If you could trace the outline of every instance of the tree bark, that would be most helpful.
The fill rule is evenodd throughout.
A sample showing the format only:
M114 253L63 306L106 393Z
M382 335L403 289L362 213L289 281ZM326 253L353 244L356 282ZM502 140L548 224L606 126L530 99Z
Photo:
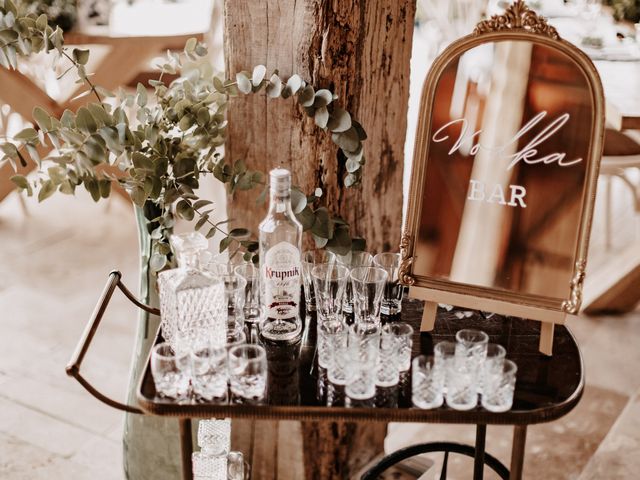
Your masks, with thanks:
M308 193L321 186L326 208L350 222L352 235L365 237L368 251L397 250L401 231L403 157L409 89L409 70L416 0L225 0L224 48L227 77L234 78L237 72L265 64L269 76L276 68L284 81L295 72L316 89L327 88L340 97L336 102L362 124L369 138L364 142L365 162L361 187L345 188L343 182L346 171L329 134L318 128L292 100L268 99L264 94L241 96L232 100L229 106L226 157L230 160L244 159L248 167L266 172L277 165L290 169L295 183ZM294 448L298 438L304 453L295 457L304 460L305 478L317 480L348 478L381 451L387 425L320 422L305 422L290 432L287 448ZM283 450L272 443L278 427L270 422L260 428L244 426L234 420L240 431L234 435L236 446L252 446L251 458L260 467L262 478L288 478L273 452L257 455L257 443L272 445L272 450ZM266 212L266 206L256 207L257 192L239 192L228 208L230 218L240 219L237 223L254 231Z
M325 193L324 199L329 210L350 222L353 235L365 237L371 251L393 250L398 248L401 225L403 156L409 88L409 69L416 0L353 0L225 0L225 59L227 74L232 78L241 70L251 70L256 64L265 64L269 73L276 69L284 80L296 72L317 89L326 88L339 95L338 104L352 114L365 128L369 137L364 143L366 160L361 187L345 189L343 185L345 165L337 159L337 149L329 135L317 127L292 100L269 99L263 94L237 97L230 103L226 156L232 160L243 158L249 167L267 171L278 164L291 170L296 184L309 194L316 187L321 187ZM230 217L242 219L242 223L255 231L267 208L255 206L256 192L242 193L230 205Z

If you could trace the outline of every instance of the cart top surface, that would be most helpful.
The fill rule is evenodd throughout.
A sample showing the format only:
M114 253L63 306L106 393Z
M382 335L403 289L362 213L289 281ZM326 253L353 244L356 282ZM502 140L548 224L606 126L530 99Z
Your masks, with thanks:
M402 374L398 387L377 390L373 401L359 406L345 406L342 393L328 382L325 371L315 364L315 316L309 314L305 319L305 333L300 341L285 345L266 345L269 371L266 401L261 405L206 403L193 401L182 403L156 395L148 360L138 387L138 403L147 414L192 418L211 417L304 420L406 422L482 424L532 424L546 422L559 418L573 409L580 399L584 388L583 362L575 338L565 326L556 324L553 346L553 356L549 357L538 351L540 322L474 312L471 317L460 318L462 310L456 309L449 311L439 308L434 330L430 332L419 332L423 308L420 300L404 299L401 320L414 326L413 357L421 353L431 355L435 344L444 340L454 341L456 332L464 327L485 330L491 342L503 345L507 351L507 357L518 365L517 380L512 410L504 413L491 413L479 406L469 411L457 411L445 406L430 411L411 407L410 373Z

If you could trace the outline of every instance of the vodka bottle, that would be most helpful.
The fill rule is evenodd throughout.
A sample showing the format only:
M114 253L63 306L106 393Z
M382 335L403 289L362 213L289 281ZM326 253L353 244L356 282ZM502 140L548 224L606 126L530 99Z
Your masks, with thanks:
M176 350L196 349L211 345L224 345L226 341L227 321L227 308L223 281L201 270L199 264L202 251L208 247L208 242L202 234L196 233L172 235L171 244L177 257L179 268L160 272L158 276L158 283L160 300L161 322L164 337Z
M270 171L270 201L269 212L260 225L259 230L260 283L262 295L264 317L261 323L261 334L265 339L273 341L290 341L301 334L301 320L299 314L301 283L301 254L302 226L294 216L291 206L291 175L288 170L279 168Z

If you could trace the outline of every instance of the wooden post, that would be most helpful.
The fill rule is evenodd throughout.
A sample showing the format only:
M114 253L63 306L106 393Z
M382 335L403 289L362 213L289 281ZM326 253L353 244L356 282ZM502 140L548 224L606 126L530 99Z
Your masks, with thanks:
M322 187L327 208L335 214L339 214L351 224L353 234L365 237L370 251L397 250L401 229L403 156L409 88L409 70L416 0L356 0L349 2L330 0L224 0L226 74L232 79L239 70L250 70L257 64L265 64L269 73L277 68L282 79L297 73L316 88L329 88L340 97L337 102L367 129L368 139L364 143L366 160L361 188L345 190L342 180L346 172L344 163L337 160L337 149L328 134L322 131L290 100L268 99L263 95L241 96L230 101L228 112L229 125L225 155L230 160L244 159L248 167L266 171L277 165L291 169L295 183L306 192ZM347 424L304 422L301 427L305 477L321 480L350 478L351 474L381 451L386 424ZM265 207L255 208L256 192L239 192L229 206L229 218L242 219L242 225L256 230L265 213ZM259 430L253 428L253 442L273 442L273 438L259 438Z

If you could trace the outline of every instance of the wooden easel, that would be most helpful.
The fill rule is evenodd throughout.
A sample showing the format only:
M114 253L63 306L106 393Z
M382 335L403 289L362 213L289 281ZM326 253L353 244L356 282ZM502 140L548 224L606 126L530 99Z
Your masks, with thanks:
M438 303L444 303L477 310L490 311L498 314L514 316L532 320L539 320L541 324L539 351L548 356L552 356L554 330L555 324L564 324L568 314L563 312L553 311L531 306L515 304L503 301L469 296L451 292L412 286L409 290L409 297L425 300L425 304L420 331L425 332L433 330L435 323Z

